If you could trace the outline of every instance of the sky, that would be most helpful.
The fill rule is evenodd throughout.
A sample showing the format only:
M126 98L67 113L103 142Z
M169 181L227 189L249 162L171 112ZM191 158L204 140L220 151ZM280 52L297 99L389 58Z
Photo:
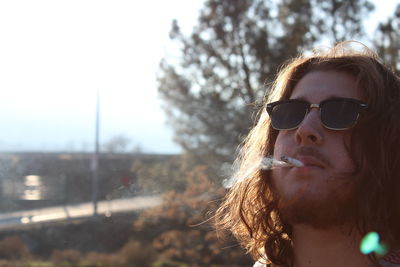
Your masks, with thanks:
M144 1L112 0L14 0L0 2L0 151L68 151L92 150L94 141L96 94L100 91L100 142L105 143L113 137L122 135L130 139L133 145L139 144L145 153L179 153L180 149L172 140L172 129L169 127L157 93L156 73L161 59L171 51L172 44L168 37L172 19L177 19L184 33L190 33L196 22L203 0L150 0ZM377 20L383 20L391 12L398 1L378 1L376 14L370 16L368 30L374 29Z
M68 150L92 149L94 141L96 93L100 90L100 141L106 142L116 135L123 135L132 140L132 144L140 144L143 151L157 153L175 153L180 151L178 146L172 142L172 129L166 125L166 117L160 107L161 102L157 94L156 73L161 58L165 56L171 44L168 37L172 19L176 18L182 25L183 32L190 32L194 24L203 1L197 0L140 1L72 0L67 1L49 0L14 0L0 2L0 115L0 151L17 150Z

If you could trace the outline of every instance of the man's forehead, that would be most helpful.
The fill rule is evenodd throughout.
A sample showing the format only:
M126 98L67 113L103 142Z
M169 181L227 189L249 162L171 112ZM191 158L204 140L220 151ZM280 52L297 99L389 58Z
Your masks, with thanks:
M319 102L327 99L339 97L352 98L362 100L361 90L357 87L356 80L352 75L337 71L314 71L305 75L295 86L290 96L290 99L301 99L315 103L319 103Z

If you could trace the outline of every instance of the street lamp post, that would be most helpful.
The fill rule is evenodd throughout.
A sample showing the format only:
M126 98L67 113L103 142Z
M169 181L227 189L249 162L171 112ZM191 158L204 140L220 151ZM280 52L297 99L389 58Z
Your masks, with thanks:
M98 214L98 184L99 176L98 178L99 146L99 137L100 115L100 95L99 90L97 90L96 107L95 128L95 150L93 155L91 164L92 178L92 191L93 211L93 215L95 218Z

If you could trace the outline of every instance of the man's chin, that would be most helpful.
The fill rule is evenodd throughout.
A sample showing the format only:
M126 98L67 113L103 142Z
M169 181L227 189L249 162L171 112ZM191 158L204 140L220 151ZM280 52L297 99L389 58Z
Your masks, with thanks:
M354 213L356 206L356 197L353 183L347 182L339 185L325 193L318 196L311 196L305 192L296 198L287 198L279 196L277 197L278 208L283 220L293 225L298 224L308 225L317 229L326 229L354 222Z
M278 208L283 219L292 225L301 224L310 226L316 229L328 229L334 227L338 227L350 223L354 220L354 206L349 203L327 203L315 201L311 202L303 201L301 199L296 202L289 205L278 204Z

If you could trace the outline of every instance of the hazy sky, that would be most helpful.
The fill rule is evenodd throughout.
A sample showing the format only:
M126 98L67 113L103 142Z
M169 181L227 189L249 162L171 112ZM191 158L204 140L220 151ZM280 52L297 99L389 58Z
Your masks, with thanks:
M155 79L160 59L165 55L169 42L168 35L172 19L177 18L185 31L189 32L195 23L202 0L136 1L72 0L66 1L46 0L0 1L0 126L0 151L14 149L22 150L27 149L41 150L70 148L79 149L93 143L96 89L101 91L101 140L105 141L113 136L122 134L141 144L144 150L151 152L178 152L178 147L172 143L172 131L165 126L165 117L160 108Z
M101 141L106 141L113 136L122 134L132 139L133 143L140 143L146 152L169 153L178 152L179 148L172 143L172 131L165 124L166 118L160 107L161 102L158 98L155 78L160 59L171 49L168 35L172 19L177 18L184 32L189 33L196 22L203 0L155 0L151 1L71 0L67 1L49 0L14 0L12 1L0 1L0 151L17 150L55 150L91 148L93 144L96 89L101 91ZM393 11L396 1L379 1L377 14L370 17L372 25L378 19L382 20Z

